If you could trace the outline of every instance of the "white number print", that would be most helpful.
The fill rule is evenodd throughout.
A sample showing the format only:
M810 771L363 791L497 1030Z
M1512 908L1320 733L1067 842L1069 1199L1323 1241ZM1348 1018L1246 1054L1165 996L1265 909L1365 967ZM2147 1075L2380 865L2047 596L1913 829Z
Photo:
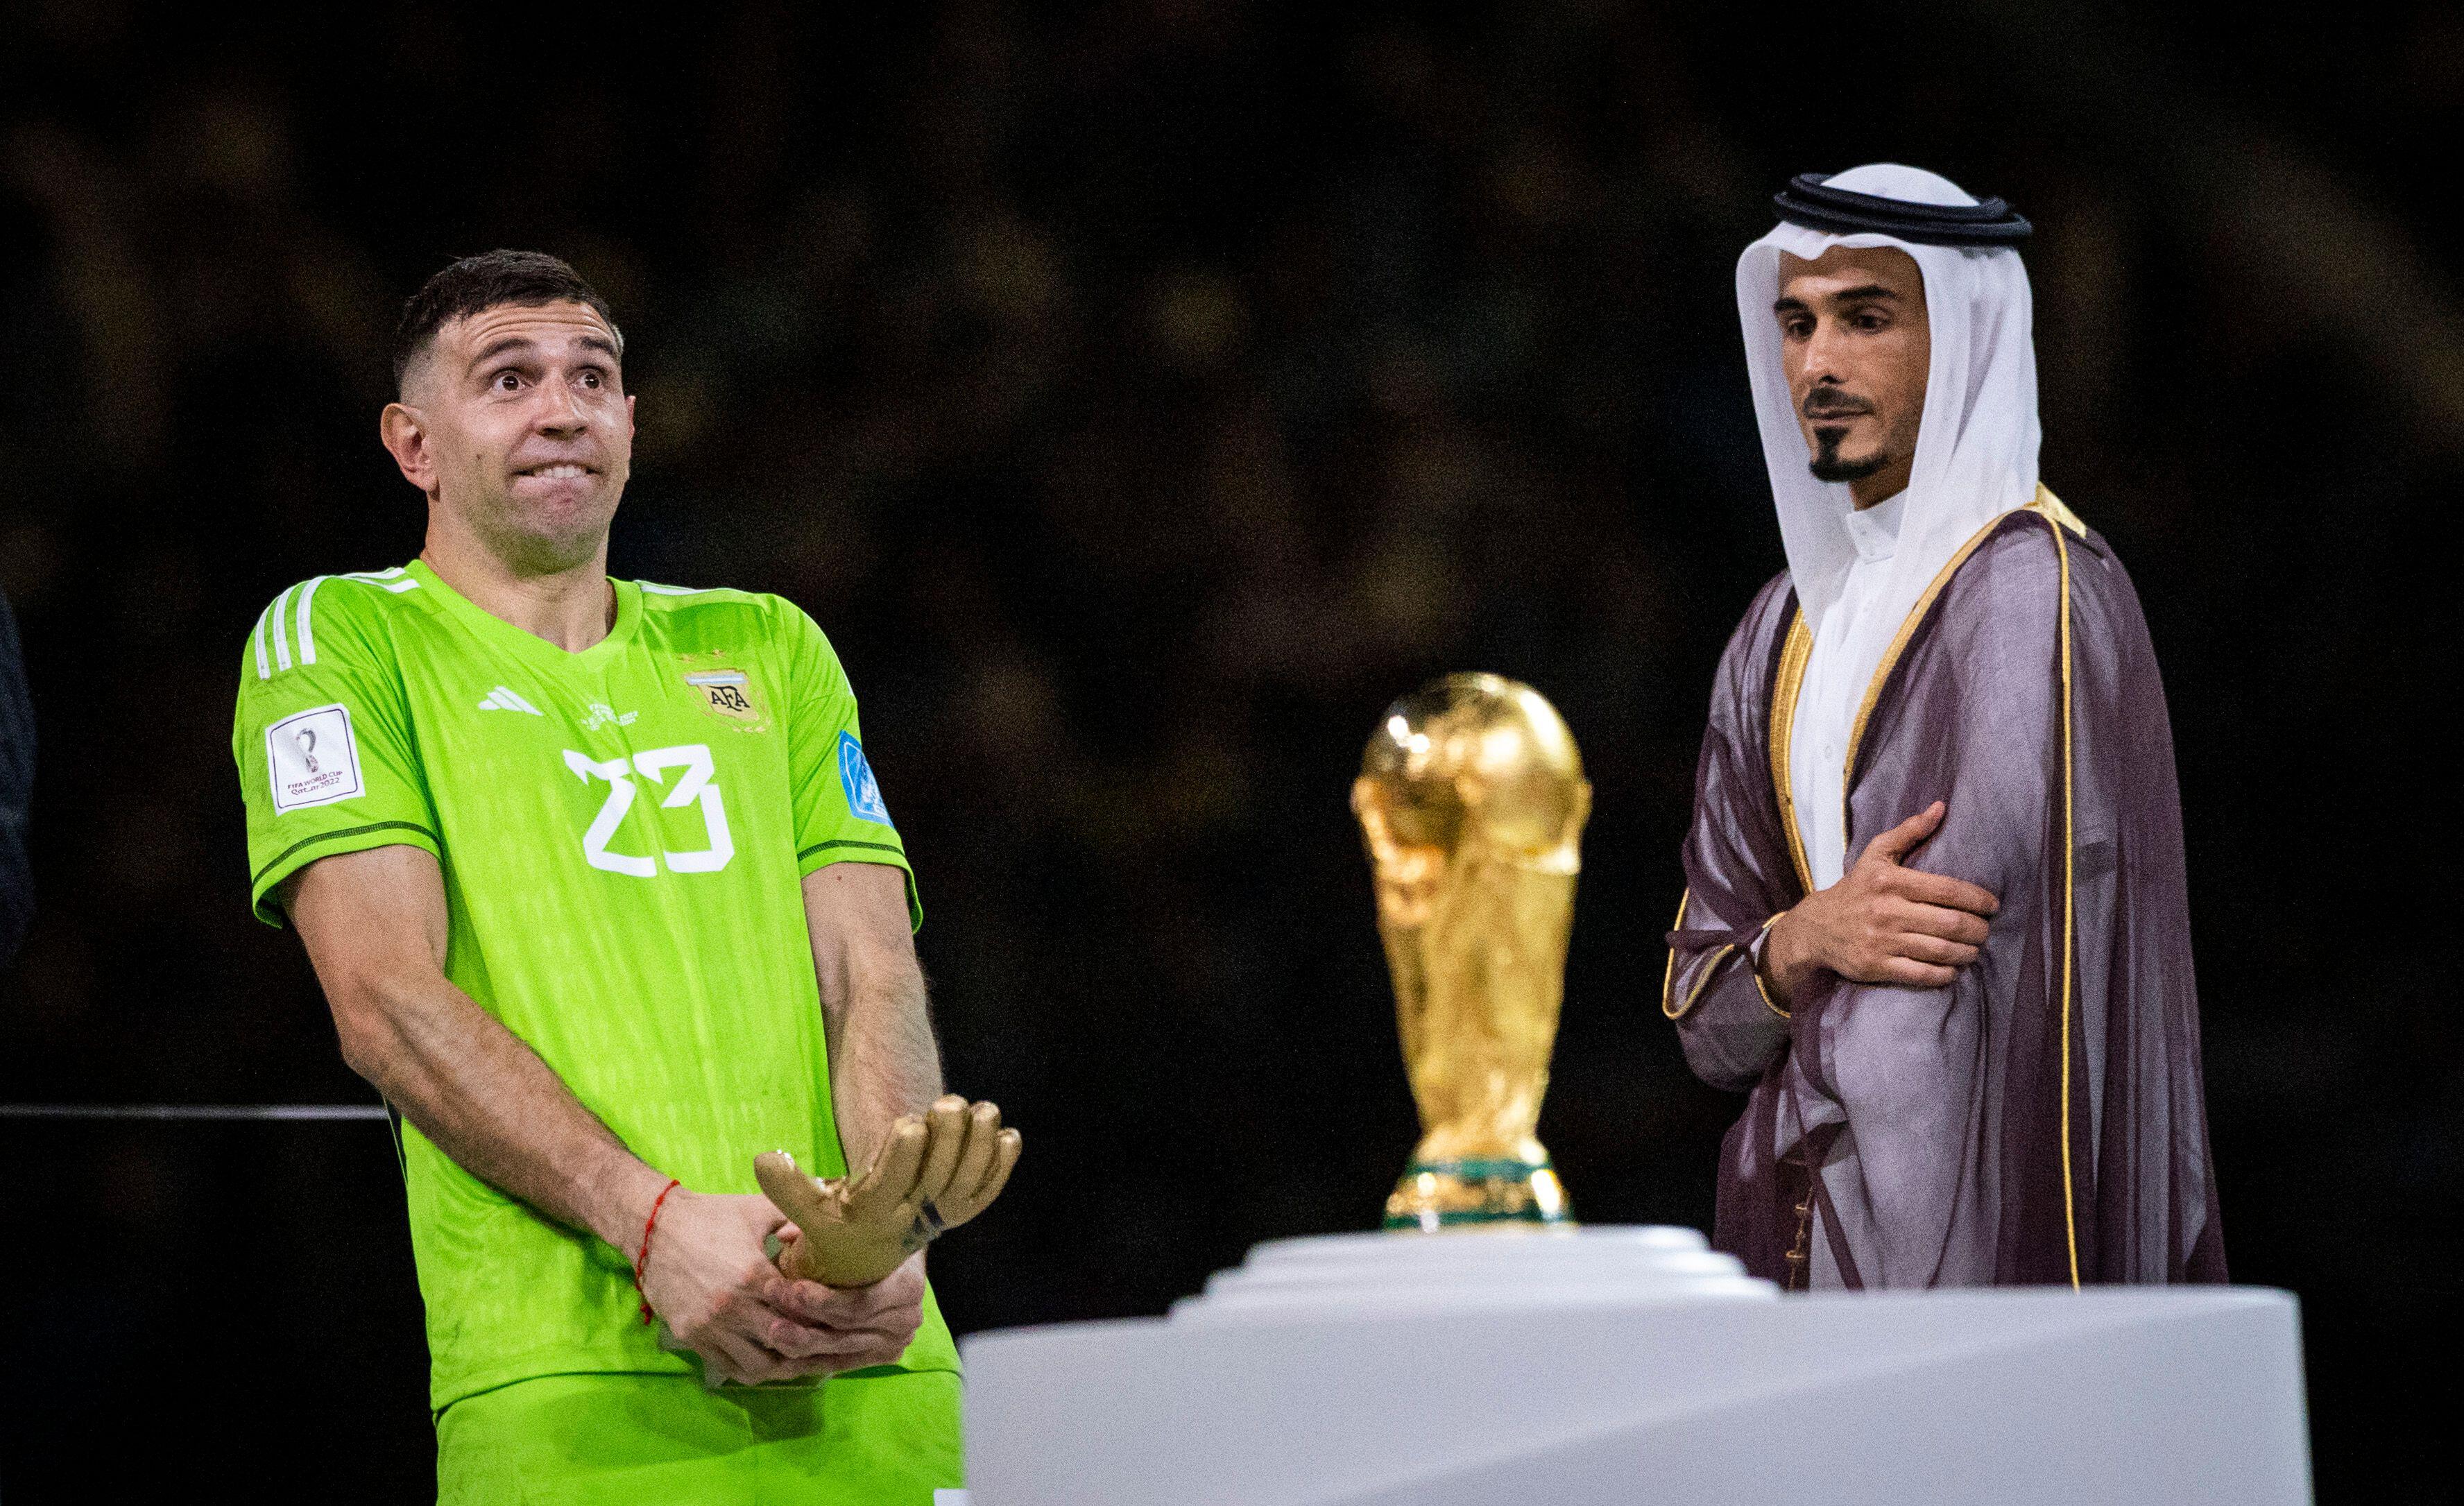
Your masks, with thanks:
M562 756L570 771L586 782L596 778L610 785L608 795L583 836L584 858L593 868L637 877L655 877L662 858L672 873L714 873L724 869L736 854L719 787L715 782L715 764L708 745L695 743L643 751L627 760L595 761L577 751L565 750ZM635 773L656 785L666 786L668 770L683 770L660 803L661 808L680 808L698 802L707 835L707 847L687 852L663 851L659 857L613 852L608 846L635 801L637 790L632 779Z
M719 788L714 781L715 762L708 745L695 743L647 751L635 755L633 763L638 773L655 783L664 783L666 769L680 768L684 771L660 804L663 808L682 808L698 798L709 845L701 851L662 853L669 869L677 873L713 873L724 868L735 853Z

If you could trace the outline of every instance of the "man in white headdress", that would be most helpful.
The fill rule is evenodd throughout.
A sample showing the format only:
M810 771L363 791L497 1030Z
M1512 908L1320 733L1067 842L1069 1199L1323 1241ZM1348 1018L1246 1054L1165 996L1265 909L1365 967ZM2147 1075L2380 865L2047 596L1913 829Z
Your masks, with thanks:
M1715 1242L1791 1288L2223 1280L2224 1257L2204 1110L2178 798L2162 686L2135 590L2108 545L2041 486L2030 284L2016 249L2029 222L1929 171L1876 165L1795 180L1774 199L1783 222L1741 255L1736 282L1748 364L1789 567L1761 590L1725 653L1712 699L1662 1003L1699 1076L1751 1096L1723 1147Z

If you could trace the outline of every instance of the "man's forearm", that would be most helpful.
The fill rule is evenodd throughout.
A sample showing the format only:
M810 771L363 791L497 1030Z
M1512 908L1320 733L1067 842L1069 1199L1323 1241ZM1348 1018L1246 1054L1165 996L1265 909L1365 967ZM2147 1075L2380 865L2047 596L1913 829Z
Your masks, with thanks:
M856 978L843 1008L825 1011L830 1049L832 1099L840 1134L851 1171L861 1171L900 1116L921 1113L942 1091L942 1078L921 972L910 957L902 967L891 963L873 976Z
M343 1043L346 1057L398 1110L466 1170L565 1225L590 1230L631 1256L648 1207L669 1180L635 1157L529 1047L442 977L429 980L360 986Z
M851 1172L860 1175L898 1118L923 1111L943 1089L922 974L907 919L905 875L895 867L850 862L829 865L804 877L803 894L829 1063L831 1097L840 1139Z
M667 1180L636 1159L528 1047L447 979L443 971L450 928L441 871L433 855L412 846L386 846L320 859L294 876L279 893L330 1003L344 1058L462 1167L567 1226L590 1230L630 1254L649 1207Z

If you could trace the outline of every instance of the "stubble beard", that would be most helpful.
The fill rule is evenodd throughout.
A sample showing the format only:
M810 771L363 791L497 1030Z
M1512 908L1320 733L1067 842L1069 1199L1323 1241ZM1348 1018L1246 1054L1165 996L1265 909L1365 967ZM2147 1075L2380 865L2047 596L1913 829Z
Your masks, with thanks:
M592 498L592 504L559 515L555 510L526 506L512 496L503 496L469 515L470 525L487 549L517 575L557 574L581 566L596 557L604 546L616 508L612 501Z

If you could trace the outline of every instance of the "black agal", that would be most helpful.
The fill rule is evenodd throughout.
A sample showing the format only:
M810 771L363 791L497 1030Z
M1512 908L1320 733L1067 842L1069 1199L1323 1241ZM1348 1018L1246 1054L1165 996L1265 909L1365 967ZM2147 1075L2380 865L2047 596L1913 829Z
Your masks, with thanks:
M1878 233L1923 244L1986 247L2013 245L2032 234L2032 226L2000 197L1986 197L1974 205L1938 205L1916 203L1829 187L1826 173L1799 174L1772 199L1784 221L1833 233Z

